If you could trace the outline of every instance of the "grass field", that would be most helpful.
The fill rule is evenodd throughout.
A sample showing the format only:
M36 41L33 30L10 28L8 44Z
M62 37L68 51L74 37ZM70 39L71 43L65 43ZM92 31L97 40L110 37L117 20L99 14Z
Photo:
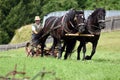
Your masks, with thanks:
M5 76L5 74L14 69L15 64L17 64L17 69L18 71L22 71L25 64L25 72L28 73L24 76L27 76L31 78L31 79L40 71L45 67L46 71L53 71L57 73L53 76L52 74L46 74L43 80L120 80L120 31L113 31L115 32L110 32L102 33L99 41L96 53L90 61L77 61L76 58L76 53L75 51L72 55L72 57L67 60L63 60L63 58L60 60L50 57L46 57L42 58L40 57L36 57L30 58L32 57L26 57L25 51L24 48L23 48L16 50L12 50L1 52L0 53L0 76ZM87 45L87 53L89 56L91 48L91 44L89 42ZM18 75L15 77L21 78L22 76L23 75ZM34 80L41 80L38 78ZM55 79L56 77L60 79ZM82 55L81 56L82 58Z

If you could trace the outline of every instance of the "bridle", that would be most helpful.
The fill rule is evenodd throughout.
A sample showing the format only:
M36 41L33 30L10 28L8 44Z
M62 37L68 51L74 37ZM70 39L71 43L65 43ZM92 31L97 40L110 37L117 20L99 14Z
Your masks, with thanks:
M99 22L97 23L104 23L106 21L102 19L97 21ZM92 27L96 28L100 30L101 30L101 27L95 26L97 25L92 25Z
M69 22L72 27L73 28L77 30L78 30L79 25L80 26L84 26L85 24L86 23L82 22L78 24L75 26L73 24L70 20ZM81 19L85 19L83 17ZM85 20L83 20L83 21L84 21Z
M88 30L90 33L94 34L94 32L95 32L96 35L96 32L100 32L102 28L102 27L98 27L98 25L94 24L89 25L91 26L91 30ZM97 23L100 24L100 23L104 23L105 21L104 19L97 20ZM94 29L94 32L93 32ZM92 31L91 30L92 30Z
M98 24L99 23L105 22L105 20L98 20Z

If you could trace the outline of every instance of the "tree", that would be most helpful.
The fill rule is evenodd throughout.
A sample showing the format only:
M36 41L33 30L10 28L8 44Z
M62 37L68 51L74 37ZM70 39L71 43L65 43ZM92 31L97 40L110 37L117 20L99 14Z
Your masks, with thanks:
M117 6L120 4L120 0L0 0L0 28L1 32L0 37L0 43L4 44L5 43L9 43L9 42L12 38L14 35L15 30L19 28L24 25L32 23L34 21L34 17L35 15L39 15L42 19L43 17L43 16L51 12L55 11L59 11L68 10L72 8L79 9L77 10L86 9L91 9L89 10L96 8L94 7L98 8L101 7L106 9L109 10L120 10L120 6Z

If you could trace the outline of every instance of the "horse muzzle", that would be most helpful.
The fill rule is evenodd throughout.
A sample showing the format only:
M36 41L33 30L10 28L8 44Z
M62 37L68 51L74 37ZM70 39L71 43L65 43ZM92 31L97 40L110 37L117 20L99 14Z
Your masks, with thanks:
M85 23L81 23L79 24L78 25L79 33L83 33L81 32L85 31Z
M100 28L100 29L104 29L105 27L105 20L100 20L98 21Z
M100 29L104 29L105 27L105 22L101 23L99 23Z

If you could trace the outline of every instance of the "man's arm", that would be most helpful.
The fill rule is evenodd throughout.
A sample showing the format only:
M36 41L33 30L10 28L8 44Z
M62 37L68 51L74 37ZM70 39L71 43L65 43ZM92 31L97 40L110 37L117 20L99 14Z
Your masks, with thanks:
M38 34L38 32L36 30L32 31L36 34Z
M38 34L38 32L36 31L34 26L32 26L32 29L33 33Z

